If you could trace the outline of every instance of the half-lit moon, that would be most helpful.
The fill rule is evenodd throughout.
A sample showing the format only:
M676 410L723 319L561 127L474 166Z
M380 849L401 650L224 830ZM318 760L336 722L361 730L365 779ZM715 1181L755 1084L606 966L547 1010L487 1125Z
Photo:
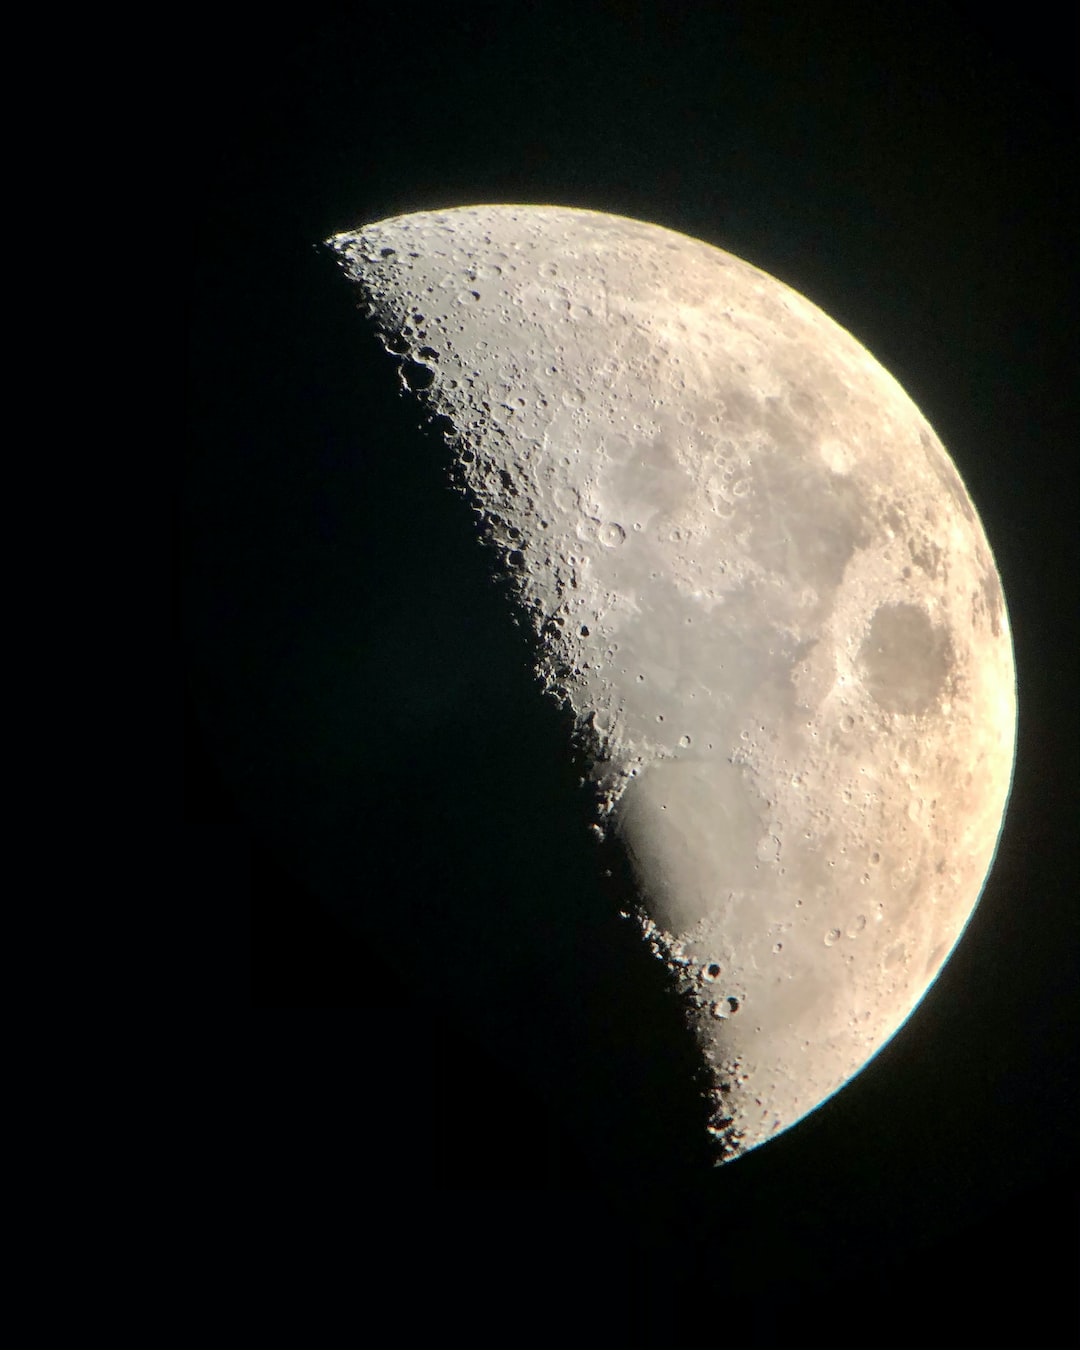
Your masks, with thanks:
M396 217L329 241L362 291L383 342L401 358L402 377L444 425L454 472L534 634L537 669L546 690L569 708L596 790L596 831L630 868L634 918L687 997L689 1019L711 1071L710 1125L721 1159L734 1156L796 1122L853 1076L905 1020L949 955L977 901L995 850L1011 779L1016 711L1011 641L999 578L977 514L948 455L919 409L858 341L790 287L719 249L649 224L593 212L549 207L484 206Z

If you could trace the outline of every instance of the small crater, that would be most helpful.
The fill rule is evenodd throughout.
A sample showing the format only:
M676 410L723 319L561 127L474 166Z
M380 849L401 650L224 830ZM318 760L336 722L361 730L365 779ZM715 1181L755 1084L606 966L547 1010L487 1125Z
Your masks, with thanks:
M432 420L430 424L433 431L444 438L444 440L454 437L456 433L454 424L451 418L444 414L437 414Z
M841 933L839 929L835 928L828 930L824 937L824 944L829 947L833 946L841 939Z
M765 835L759 839L756 851L756 856L759 862L775 862L779 858L781 850L781 841L774 835Z
M429 388L436 377L430 367L413 361L404 361L400 368L400 374L403 385L413 391L419 391Z
M722 967L717 963L713 962L706 965L702 968L702 977L713 982L722 974Z

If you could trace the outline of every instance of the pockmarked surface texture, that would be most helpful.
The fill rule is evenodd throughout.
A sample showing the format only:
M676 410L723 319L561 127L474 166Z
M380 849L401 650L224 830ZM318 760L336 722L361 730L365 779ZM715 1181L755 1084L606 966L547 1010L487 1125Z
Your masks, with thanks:
M715 247L640 221L557 207L479 206L388 219L328 241L362 291L369 318L399 363L400 376L444 431L452 475L535 637L536 669L545 690L568 708L596 795L595 832L626 859L635 882L632 915L684 997L708 1072L709 1129L725 1161L793 1124L842 1086L900 1027L943 965L974 908L993 858L1011 781L1016 714L1013 654L1000 580L978 516L948 455L918 408L857 340L788 286Z

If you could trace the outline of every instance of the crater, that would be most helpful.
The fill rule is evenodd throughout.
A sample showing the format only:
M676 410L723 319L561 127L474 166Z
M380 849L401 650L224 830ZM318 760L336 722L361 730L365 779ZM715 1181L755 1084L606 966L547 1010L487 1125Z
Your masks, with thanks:
M939 700L954 661L952 646L947 629L933 624L924 610L912 603L882 605L876 610L859 654L867 690L882 709L888 712L910 715L926 712Z

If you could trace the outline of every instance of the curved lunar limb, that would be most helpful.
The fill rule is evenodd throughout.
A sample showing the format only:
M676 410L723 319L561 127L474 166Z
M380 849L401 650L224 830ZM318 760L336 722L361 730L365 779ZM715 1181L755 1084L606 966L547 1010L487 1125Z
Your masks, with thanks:
M444 430L454 475L531 631L541 685L568 708L596 795L595 833L620 853L633 878L632 917L679 989L709 1072L709 1127L723 1161L793 1125L848 1081L903 1023L942 967L974 908L993 858L1011 782L1016 714L1013 656L1001 584L978 516L948 455L918 408L857 340L788 286L717 248L641 221L557 207L483 206L395 217L330 239L407 385Z

